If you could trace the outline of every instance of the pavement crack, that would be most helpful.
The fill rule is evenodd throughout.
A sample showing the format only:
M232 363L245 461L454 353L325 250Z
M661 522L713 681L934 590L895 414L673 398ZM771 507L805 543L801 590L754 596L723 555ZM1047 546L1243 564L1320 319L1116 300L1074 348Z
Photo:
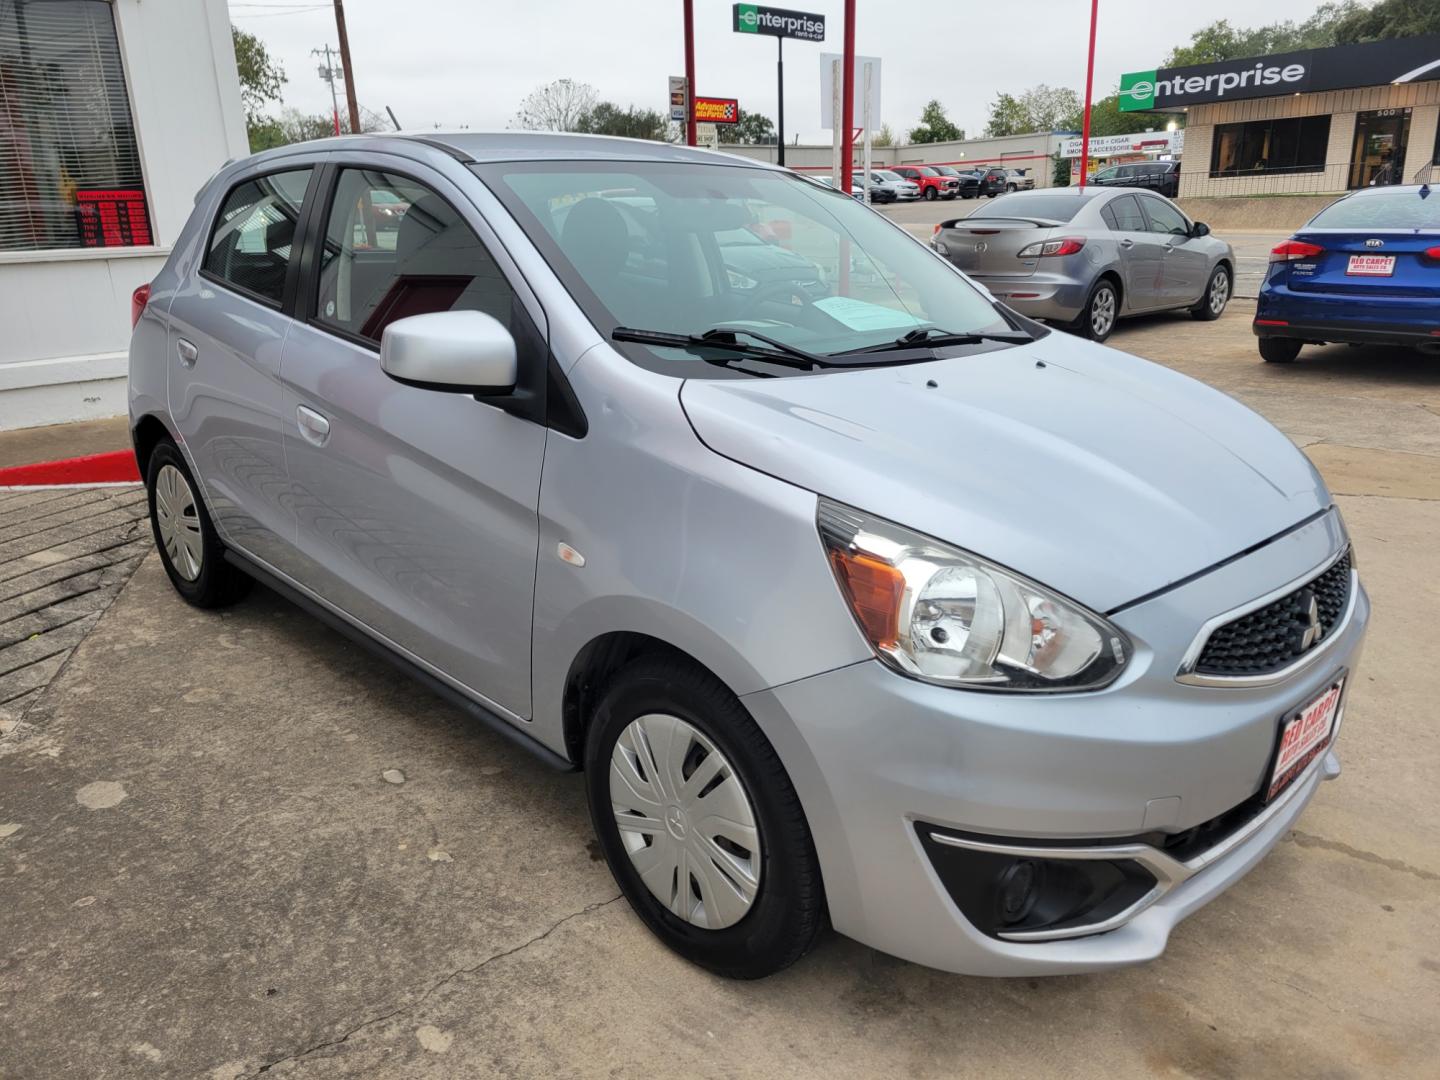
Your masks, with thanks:
M1413 866L1399 859L1387 857L1346 844L1292 829L1291 838L1302 847L1313 847L1338 853L1375 865L1399 872L1409 874L1426 881L1440 881L1440 873Z
M517 954L541 942L570 921L611 905L623 898L618 895L607 900L590 904L559 919L544 930L516 946L494 953L474 965L453 970L430 985L410 1002L360 1022L337 1036L263 1064L253 1075L258 1077L279 1066L343 1044L361 1031L393 1019L415 1009L443 987L462 977L474 974L491 964Z

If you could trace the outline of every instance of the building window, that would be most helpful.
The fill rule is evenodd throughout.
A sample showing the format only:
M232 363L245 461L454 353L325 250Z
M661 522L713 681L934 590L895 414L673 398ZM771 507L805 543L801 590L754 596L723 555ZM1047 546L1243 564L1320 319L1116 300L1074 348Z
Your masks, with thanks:
M108 0L0 0L0 251L140 246L154 243L112 8Z
M1212 148L1210 176L1216 178L1275 173L1319 172L1325 168L1331 119L1328 115L1216 125Z

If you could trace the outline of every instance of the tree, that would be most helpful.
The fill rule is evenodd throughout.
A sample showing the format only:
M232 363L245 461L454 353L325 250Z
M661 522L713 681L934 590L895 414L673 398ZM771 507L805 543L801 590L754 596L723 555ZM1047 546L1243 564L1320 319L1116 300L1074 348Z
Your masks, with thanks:
M1092 103L1091 128L1092 137L1128 134L1150 130L1174 120L1183 128L1186 114L1175 114L1169 118L1159 117L1154 113L1134 111L1120 111L1118 93L1113 93Z
M540 86L524 98L509 126L513 129L570 132L577 131L580 120L597 106L596 90L588 84L565 78Z
M919 125L910 130L908 138L909 143L931 143L964 140L964 132L949 120L942 105L938 100L932 99L922 110Z
M1017 96L1001 93L992 104L985 134L994 137L1044 131L1071 130L1081 123L1083 109L1077 94L1069 88L1054 88L1042 83Z
M598 102L577 119L573 130L582 133L661 141L665 141L667 137L667 118L659 112L630 106L624 109L610 102Z
M742 113L741 119L737 124L727 125L717 125L719 142L726 144L753 145L774 145L777 140L775 126L769 118L759 113Z
M266 104L280 101L283 86L287 81L283 67L271 57L265 45L253 34L232 26L232 38L241 90L241 97L252 152L276 144L270 141L279 123L265 113Z
M1010 94L1000 93L990 107L990 114L984 133L988 137L998 137L1024 133L1033 129L1029 125L1029 118L1020 100Z
M882 123L876 132L872 135L872 146L879 147L890 147L896 144L895 136L893 131L888 123Z
M1228 20L1219 20L1194 32L1189 44L1176 47L1163 62L1162 67L1183 67L1305 49L1329 47L1341 42L1341 28L1353 24L1360 26L1376 9L1367 10L1355 0L1334 0L1320 5L1312 16L1298 24L1288 20L1246 29L1232 26ZM1440 19L1440 12L1434 11L1433 0L1386 0L1379 7L1390 5L1410 5L1418 12L1424 9L1432 23ZM1406 36L1402 33L1390 32L1382 36ZM1433 32L1425 30L1414 30L1409 33Z
M1417 36L1440 33L1440 7L1432 0L1383 0L1368 10L1353 4L1338 20L1334 28L1336 43L1345 44L1401 37Z

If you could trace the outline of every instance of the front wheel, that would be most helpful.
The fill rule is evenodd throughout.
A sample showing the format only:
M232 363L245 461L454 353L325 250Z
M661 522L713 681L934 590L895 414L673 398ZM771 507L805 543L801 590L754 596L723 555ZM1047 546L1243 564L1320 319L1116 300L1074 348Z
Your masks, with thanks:
M923 198L928 201L932 201L936 199L937 195L937 191L933 188L926 188L923 193Z
M1103 278L1092 289L1080 316L1072 328L1081 335L1097 342L1102 342L1109 338L1117 320L1119 304L1118 294L1112 282Z
M1231 279L1228 267L1219 264L1212 273L1204 291L1195 306L1190 309L1193 317L1198 320L1207 321L1218 319L1225 310L1231 295Z
M253 580L223 558L223 548L188 467L177 446L167 438L155 447L148 462L146 483L152 532L166 572L176 590L188 603L201 608L225 607L241 599L249 590Z
M800 802L775 751L738 699L711 674L682 660L644 657L620 672L603 695L586 735L585 763L591 819L613 875L635 912L666 945L694 963L722 976L747 979L768 976L794 963L811 947L824 919L824 902L818 861Z
M1016 191L1018 187L1013 183L1007 184L1006 191L1012 193Z
M1302 343L1298 339L1277 337L1259 337L1258 342L1258 348L1263 361L1271 363L1290 363L1295 361L1300 351Z

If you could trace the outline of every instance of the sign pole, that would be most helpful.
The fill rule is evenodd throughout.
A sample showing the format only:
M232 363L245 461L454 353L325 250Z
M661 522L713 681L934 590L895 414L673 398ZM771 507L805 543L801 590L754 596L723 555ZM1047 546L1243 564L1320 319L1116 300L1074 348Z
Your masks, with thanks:
M843 94L841 123L843 130L843 158L838 179L841 191L848 195L853 176L853 119L855 32L855 0L845 0L843 42Z
M1094 63L1098 14L1098 0L1092 0L1092 11L1091 16L1083 124L1079 186L1082 192L1086 186L1088 171Z
M867 61L864 65L863 85L864 89L864 102L863 117L864 129L863 152L863 177L864 201L868 206L871 202L872 138L872 83L873 65Z
M687 84L687 115L685 123L686 135L686 144L693 147L697 141L696 121L694 117L693 102L696 95L693 16L693 0L683 0L684 47L685 59L685 76Z
M784 111L783 97L784 93L783 70L783 36L777 36L777 142L778 146L777 157L777 165L785 166Z

